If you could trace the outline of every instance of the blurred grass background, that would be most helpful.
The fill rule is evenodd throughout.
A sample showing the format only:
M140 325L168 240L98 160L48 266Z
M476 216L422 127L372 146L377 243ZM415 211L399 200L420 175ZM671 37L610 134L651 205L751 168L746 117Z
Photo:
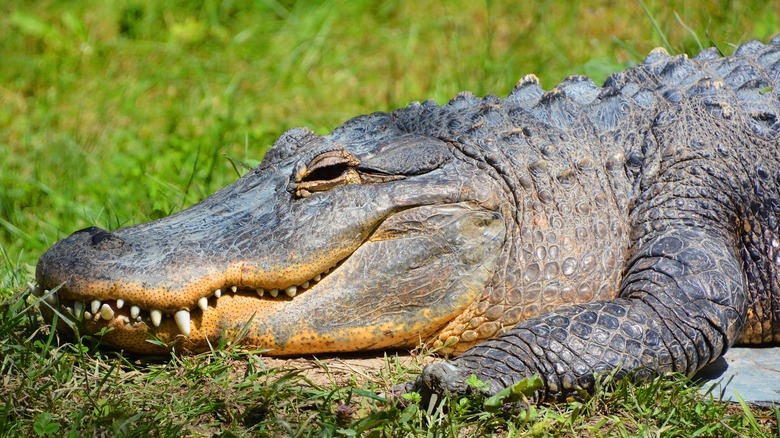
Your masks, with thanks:
M451 1L203 1L5 1L0 3L0 258L0 298L10 296L32 277L37 256L48 246L73 231L91 225L112 228L147 221L189 206L238 177L227 156L256 164L277 136L290 127L306 126L324 134L351 116L374 111L389 110L429 97L442 104L461 90L504 96L524 73L537 73L546 89L573 72L588 74L600 83L610 73L640 61L651 48L664 45L672 52L693 54L712 44L728 55L736 45L755 38L765 41L779 31L780 1L546 1L524 2L459 0Z

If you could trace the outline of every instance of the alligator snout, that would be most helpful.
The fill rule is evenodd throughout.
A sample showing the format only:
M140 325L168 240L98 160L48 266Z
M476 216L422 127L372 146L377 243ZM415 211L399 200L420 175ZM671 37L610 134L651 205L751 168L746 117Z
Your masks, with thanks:
M104 264L116 260L124 256L130 251L130 247L124 239L111 232L98 227L90 227L75 232L52 247L39 260L40 270L39 274L47 280L54 280L57 285L63 282L62 273L83 271L86 266L89 270L95 269L95 263ZM58 272L58 279L48 278L50 272Z
M61 283L64 278L59 278L63 272L70 272L79 271L82 264L88 260L90 265L98 261L104 263L118 258L126 254L130 249L125 240L111 232L98 227L90 227L75 232L68 237L55 244L42 256L39 262L39 276L47 278L50 273L55 271L59 273L57 284ZM39 278L39 282L43 279Z

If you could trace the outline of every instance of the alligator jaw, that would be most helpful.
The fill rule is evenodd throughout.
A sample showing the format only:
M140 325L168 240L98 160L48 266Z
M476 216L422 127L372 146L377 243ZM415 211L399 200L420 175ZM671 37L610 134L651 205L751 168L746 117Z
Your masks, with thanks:
M168 319L172 319L180 333L186 337L191 335L193 314L198 308L204 315L211 308L215 308L219 299L224 295L244 295L283 300L293 298L300 294L305 293L341 264L340 262L334 266L298 285L293 285L283 288L248 288L232 285L217 289L199 298L193 306L170 312L157 308L142 308L123 299L83 301L65 298L57 289L52 291L37 283L30 283L29 288L33 295L44 298L46 304L63 312L74 320L96 327L103 321L103 326L114 327L121 323L123 330L138 330L145 329L139 325L159 327L164 323L169 323Z
M245 344L271 350L268 354L281 355L388 348L411 347L428 338L471 303L483 290L494 272L505 230L503 219L499 214L466 203L412 208L391 215L345 260L302 283L285 289L255 290L233 286L218 289L183 309L142 309L130 299L76 300L65 286L56 293L47 292L40 284L31 286L35 293L44 296L49 307L60 307L60 313L79 321L88 332L95 333L106 327L113 329L102 336L106 342L137 353L158 353L163 349L148 342L150 332L165 343L177 343L183 350L196 351L205 350L220 337L232 338L243 332ZM382 260L382 272L368 277L365 272L375 268L375 260ZM51 317L52 310L43 306L44 313Z

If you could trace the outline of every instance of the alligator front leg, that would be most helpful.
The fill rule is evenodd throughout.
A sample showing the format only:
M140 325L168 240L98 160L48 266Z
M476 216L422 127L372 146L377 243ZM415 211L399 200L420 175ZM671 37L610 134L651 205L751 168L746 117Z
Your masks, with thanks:
M743 324L747 307L746 283L735 241L719 231L698 227L685 227L649 234L637 243L637 249L629 262L619 298L568 307L521 323L503 335L476 346L454 360L428 366L413 387L421 393L467 393L471 391L465 381L472 374L490 386L484 392L491 395L524 378L536 374L543 378L545 385L538 398L542 400L559 400L578 390L593 388L594 375L618 370L619 377L633 371L640 378L675 371L689 375L721 356L736 339Z

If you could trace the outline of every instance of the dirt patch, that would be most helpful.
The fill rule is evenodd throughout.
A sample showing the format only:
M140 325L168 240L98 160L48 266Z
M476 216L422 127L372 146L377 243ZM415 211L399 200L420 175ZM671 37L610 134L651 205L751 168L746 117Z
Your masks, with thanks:
M268 369L294 369L300 371L302 375L316 385L327 386L343 386L354 384L361 386L371 382L380 387L386 387L397 383L398 378L405 379L413 379L422 369L426 365L442 359L428 355L422 356L408 352L401 352L379 353L368 353L332 356L283 358L263 357L262 361Z

